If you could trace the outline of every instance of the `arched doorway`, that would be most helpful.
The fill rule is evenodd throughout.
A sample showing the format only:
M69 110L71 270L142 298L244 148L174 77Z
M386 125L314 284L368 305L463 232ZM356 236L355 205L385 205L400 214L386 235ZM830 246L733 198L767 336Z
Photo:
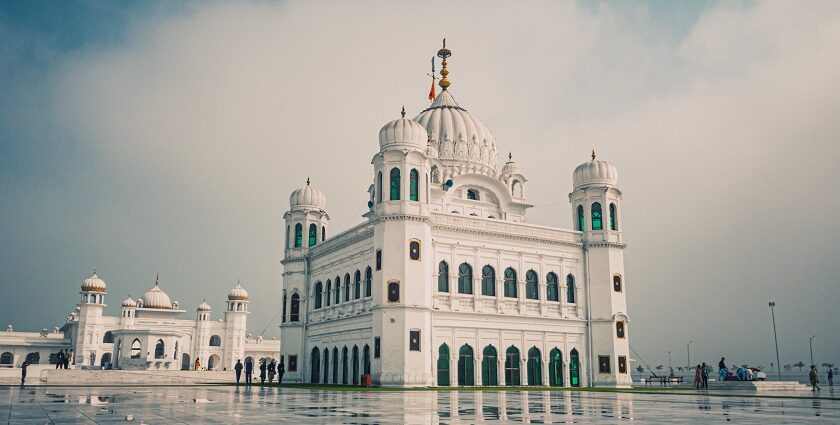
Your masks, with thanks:
M563 372L562 355L559 349L555 348L550 351L549 358L549 386L564 386L563 377Z
M332 382L337 385L339 382L338 372L339 368L339 355L338 348L334 346L332 353Z
M106 368L104 369L110 368L111 363L112 355L111 353L104 353L101 358L100 363L101 367Z
M370 374L371 372L371 366L370 349L369 345L366 344L363 349L363 367L362 369L364 374Z
M342 384L349 384L349 375L348 371L349 361L349 349L345 346L342 351Z
M9 365L13 363L13 354L10 352L4 352L0 357L0 364L7 365Z
M516 347L512 346L506 350L505 365L505 377L506 385L511 386L516 386L521 385L520 372L520 355L519 351Z
M320 375L320 351L317 347L312 349L311 353L310 370L310 383L319 383Z
M448 345L444 343L439 348L437 364L437 386L450 386L450 351Z
M116 357L115 368L119 369L119 364L121 357L121 353L122 343L121 339L117 340Z
M539 349L533 346L528 352L527 375L528 385L533 386L537 386L542 385L541 360L541 353Z
M330 353L328 348L325 348L323 352L323 381L324 385L329 383L329 375L330 375L329 371L330 361L329 357Z
M580 382L579 369L580 368L578 351L574 347L570 353L569 369L570 379L570 385L573 387L579 387L581 386Z
M163 359L165 355L165 345L164 341L162 339L158 340L155 346L155 356L154 354L155 359Z
M474 376L474 351L467 343L459 349L458 368L458 384L461 386L470 386L475 385Z
M352 352L352 382L355 386L359 384L359 350L357 346L354 346Z
M207 369L210 370L217 370L219 367L220 359L219 355L215 354L213 354L208 358Z
M498 385L498 374L497 369L498 365L497 354L497 350L491 345L489 345L483 349L482 370L482 385L489 386L494 386Z
M191 359L189 354L187 353L183 353L182 355L182 359L181 370L190 370L191 364Z

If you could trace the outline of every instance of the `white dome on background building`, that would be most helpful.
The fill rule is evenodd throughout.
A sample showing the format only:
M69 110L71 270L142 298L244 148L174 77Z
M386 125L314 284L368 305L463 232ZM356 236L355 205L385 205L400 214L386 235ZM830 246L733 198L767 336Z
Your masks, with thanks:
M206 303L206 300L205 300L197 307L197 311L205 312L207 311L211 311L211 309L210 305Z
M588 185L609 185L613 186L617 184L617 171L616 167L607 161L597 160L593 149L591 160L580 165L574 170L573 177L573 185L575 189Z
M431 138L431 142L444 166L455 168L453 175L469 173L475 173L495 176L498 162L498 157L495 139L492 134L482 122L456 103L449 91L443 90L435 99L431 105L413 119L423 126Z
M423 126L416 121L404 118L405 114L405 108L401 111L402 118L387 123L379 132L379 138L380 148L384 148L387 146L393 146L408 145L416 148L425 149L428 141L428 134Z
M237 282L237 286L232 289L231 290L228 295L228 300L234 301L232 300L248 301L248 294L246 290Z
M160 288L156 280L155 286L145 293L141 299L143 308L172 309L173 305L169 296L163 291Z
M124 301L123 299L121 306L124 307L135 307L136 305L136 301L129 295Z
M98 277L97 273L94 271L93 275L86 279L81 286L81 291L92 292L97 292L104 293L107 287L106 283Z
M290 208L301 207L313 207L321 209L324 209L326 201L324 194L310 185L310 181L307 177L307 185L293 191L290 196Z

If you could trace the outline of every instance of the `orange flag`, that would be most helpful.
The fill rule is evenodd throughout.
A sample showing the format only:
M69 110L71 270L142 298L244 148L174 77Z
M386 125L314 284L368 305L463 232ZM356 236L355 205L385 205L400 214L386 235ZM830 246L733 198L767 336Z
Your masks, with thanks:
M432 82L431 87L428 98L431 102L432 101L435 99L436 95L435 86L435 82L433 78Z

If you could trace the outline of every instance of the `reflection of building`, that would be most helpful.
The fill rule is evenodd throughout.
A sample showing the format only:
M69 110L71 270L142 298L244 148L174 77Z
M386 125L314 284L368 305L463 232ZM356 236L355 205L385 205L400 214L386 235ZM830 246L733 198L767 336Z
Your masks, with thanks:
M287 375L292 382L359 383L359 375L370 373L374 383L385 385L591 385L622 386L631 385L624 274L621 211L622 193L618 188L616 167L595 157L574 169L572 191L568 197L574 218L572 230L527 223L526 179L511 158L499 169L496 141L485 125L457 103L450 92L445 59L452 53L444 48L437 54L444 59L440 95L414 119L400 118L386 124L379 133L379 151L373 155L367 221L327 239L329 222L324 195L309 183L291 194L286 226L281 336Z
M252 340L246 329L249 301L247 292L239 284L229 292L223 319L211 320L211 308L205 301L197 306L195 320L177 318L185 311L162 290L157 282L138 301L129 297L122 302L120 317L104 316L106 283L95 273L82 283L80 302L63 327L50 335L9 332L0 337L0 361L18 366L25 355L39 363L46 363L52 354L66 347L74 351L73 363L77 366L98 366L133 370L142 369L185 370L193 369L198 358L201 368L220 370L232 367L238 359L276 357L279 352L279 340L264 341L261 336Z

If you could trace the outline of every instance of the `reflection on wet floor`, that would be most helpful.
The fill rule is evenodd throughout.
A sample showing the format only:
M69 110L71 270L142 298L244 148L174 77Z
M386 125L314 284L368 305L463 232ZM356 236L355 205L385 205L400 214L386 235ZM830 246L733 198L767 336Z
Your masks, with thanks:
M770 398L753 397L754 393L721 396L696 393L678 394L554 391L343 391L281 388L206 386L207 387L114 388L102 387L30 388L0 387L1 424L86 423L337 423L371 424L376 423L478 423L495 422L551 423L608 423L635 421L647 423L702 422L777 423L840 422L840 400L800 397ZM820 396L835 397L839 395L825 390Z

